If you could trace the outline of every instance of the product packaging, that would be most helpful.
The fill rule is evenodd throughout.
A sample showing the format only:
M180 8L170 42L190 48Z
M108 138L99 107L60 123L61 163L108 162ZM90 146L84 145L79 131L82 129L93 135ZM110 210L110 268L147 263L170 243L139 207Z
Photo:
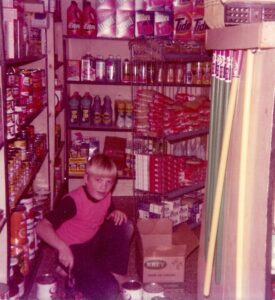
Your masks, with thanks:
M127 38L129 39L134 38L135 34L135 13L134 11L126 10L117 10L116 13L116 37L119 38Z

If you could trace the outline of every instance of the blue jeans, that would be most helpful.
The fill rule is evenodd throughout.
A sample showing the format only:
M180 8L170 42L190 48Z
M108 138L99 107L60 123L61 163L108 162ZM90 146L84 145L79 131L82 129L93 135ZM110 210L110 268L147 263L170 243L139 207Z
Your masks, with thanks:
M90 241L80 244L76 244L71 246L74 257L74 266L72 272L75 278L76 289L83 293L88 299L95 300L116 300L120 291L119 286L112 273L116 273L122 275L127 273L127 270L129 258L129 247L131 239L133 235L134 229L133 223L129 220L124 224L116 226L112 220L104 222L95 236Z

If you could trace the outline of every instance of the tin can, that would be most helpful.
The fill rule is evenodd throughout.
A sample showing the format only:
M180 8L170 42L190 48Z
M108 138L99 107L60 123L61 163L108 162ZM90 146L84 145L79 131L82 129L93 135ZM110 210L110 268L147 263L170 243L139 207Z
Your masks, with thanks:
M50 273L47 273L42 275L37 278L37 285L36 294L37 300L49 300L53 298L57 291L57 280L55 276Z
M148 283L143 286L143 300L151 300L153 297L158 296L164 296L164 289L160 284L153 282L152 283Z
M0 299L3 300L8 300L9 298L9 289L8 285L4 283L0 283Z
M139 282L135 280L130 280L128 281L123 283L122 286L122 299L125 300L142 300L142 284Z

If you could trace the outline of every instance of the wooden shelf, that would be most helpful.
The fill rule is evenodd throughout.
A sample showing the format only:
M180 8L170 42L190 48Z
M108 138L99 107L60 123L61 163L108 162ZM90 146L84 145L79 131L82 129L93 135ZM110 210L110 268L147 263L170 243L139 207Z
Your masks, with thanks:
M184 132L168 135L164 137L167 141L172 142L176 142L180 140L192 138L199 136L208 134L209 133L209 129L207 127L206 129L194 130L195 131Z
M227 27L219 29L210 29L206 31L206 48L210 50L219 49L219 50L230 49L260 49L275 48L275 38L274 34L275 30L275 22L260 22L262 23L245 24L234 26Z
M199 136L206 135L209 133L209 129L207 128L203 129L195 130L194 131L182 132L168 135L160 137L148 136L143 136L136 133L134 135L135 138L146 139L159 140L163 139L168 141L172 143L175 142L182 140L187 139L193 138Z
M73 130L80 130L97 131L114 132L112 131L121 132L131 132L132 130L132 128L119 128L115 126L105 126L107 127L99 126L89 126L73 125L68 125L68 129Z
M154 193L146 191L136 189L135 191L142 194L147 195L145 194L152 195L161 195L169 200L176 198L195 191L200 189L204 188L205 184L204 182L200 182L192 185L183 187L175 190L163 193Z
M134 178L135 177L123 176L118 176L117 179L120 180L133 180ZM69 175L69 179L82 179L84 175L84 174L82 175Z
M22 125L22 126L26 126L32 123L32 122L36 117L40 115L42 111L46 108L46 105L43 105L39 110L30 115L26 118L26 122L23 124Z
M6 65L9 66L15 65L20 66L18 65L23 65L37 61L38 61L45 58L47 56L43 55L38 55L40 56L31 56L22 58L8 59L5 62Z
M66 39L74 39L95 40L99 40L103 41L101 40L112 41L128 41L136 39L134 38L131 39L127 38L129 39L123 38L118 38L114 37L110 38L106 37L97 37L81 36L66 35L62 36Z
M26 184L19 193L16 198L14 202L14 206L18 203L19 200L23 197L25 193L27 193L30 188L32 183L40 169L45 160L47 155L48 155L48 151L45 151L44 155L43 156L40 160L36 162L36 166L34 166L32 170L32 174L28 180ZM11 209L12 210L15 207L12 207Z
M175 83L148 83L128 82L113 82L89 81L77 81L67 80L67 84L71 84L84 85L82 84L89 85L105 85L126 86L154 86L159 87L163 86L174 87L210 87L210 85L208 84L195 84Z
M67 80L66 83L69 84L90 85L102 85L106 86L107 85L124 86L131 86L131 83L121 82L115 82L99 81L77 81Z

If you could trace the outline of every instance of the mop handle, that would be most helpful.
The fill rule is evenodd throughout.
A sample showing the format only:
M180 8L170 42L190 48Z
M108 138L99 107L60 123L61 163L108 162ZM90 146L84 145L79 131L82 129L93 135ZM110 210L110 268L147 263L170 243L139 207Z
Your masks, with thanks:
M209 296L210 292L211 279L212 275L215 248L217 236L218 224L220 212L224 180L225 177L226 165L228 154L230 138L232 127L236 101L238 93L239 79L240 72L241 68L242 56L243 52L239 50L235 53L234 57L233 74L232 83L230 91L229 101L223 137L221 153L218 171L217 182L215 192L214 205L208 246L206 266L204 284L204 288L203 293L205 296Z

